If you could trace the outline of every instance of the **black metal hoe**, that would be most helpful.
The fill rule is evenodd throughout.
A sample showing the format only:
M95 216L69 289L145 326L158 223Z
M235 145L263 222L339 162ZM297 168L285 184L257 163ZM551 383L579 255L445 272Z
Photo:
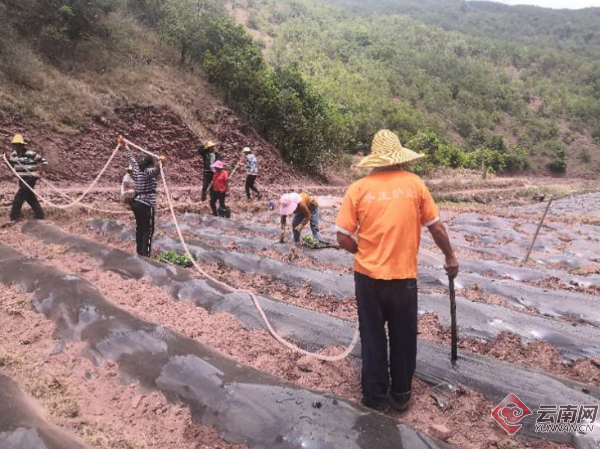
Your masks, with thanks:
M451 314L451 360L452 364L456 363L458 356L457 350L458 340L457 326L456 313L456 296L455 291L454 278L449 276L449 287Z

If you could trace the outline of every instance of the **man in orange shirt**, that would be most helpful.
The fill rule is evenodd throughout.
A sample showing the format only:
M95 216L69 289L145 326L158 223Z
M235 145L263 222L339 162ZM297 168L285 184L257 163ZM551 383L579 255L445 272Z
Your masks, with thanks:
M458 263L451 246L446 230L439 217L438 209L428 189L419 177L404 170L403 165L424 156L403 147L395 134L387 130L376 133L372 146L372 153L357 165L373 169L369 175L351 185L345 196L337 221L337 238L340 246L355 255L355 274L356 292L362 348L362 385L364 405L384 411L391 404L394 409L401 411L408 409L416 364L418 296L417 291L417 258L422 227L427 227L446 258L445 268L449 277L458 275ZM388 337L385 330L386 321L388 325L390 351L388 360Z

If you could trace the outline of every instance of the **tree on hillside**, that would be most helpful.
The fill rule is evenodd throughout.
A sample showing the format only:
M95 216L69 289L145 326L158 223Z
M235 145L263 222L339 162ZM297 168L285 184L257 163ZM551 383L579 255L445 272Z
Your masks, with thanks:
M445 134L456 143L467 141L467 152L482 148L505 154L513 168L527 166L524 154L514 155L507 145L507 136L519 146L540 153L544 143L551 140L569 138L560 130L565 126L585 139L592 135L600 115L599 63L581 55L589 50L567 51L537 39L531 39L528 46L504 37L506 28L519 38L549 26L551 35L574 48L578 28L570 26L566 35L559 19L562 13L539 10L547 24L536 23L528 29L517 29L513 24L525 21L508 13L519 10L530 16L531 9L492 8L461 0L286 0L268 3L268 10L257 12L269 20L277 40L266 50L272 64L296 66L314 88L333 104L350 136L347 150L352 152L366 148L376 129L387 127L397 131L407 141L426 129L434 130L440 136ZM591 34L590 24L600 22L597 17L566 13L574 24L583 24ZM486 20L477 32L472 32L472 17L479 15ZM502 30L492 29L497 23L499 19ZM425 25L434 22L445 29ZM509 16L515 23L504 21Z
M190 0L163 0L160 10L160 19L158 23L159 31L160 35L170 44L178 48L180 55L180 62L183 64L187 63L189 59L197 59L197 45L202 42L204 24L201 16L194 2Z
M306 81L297 69L286 67L279 67L272 75L272 91L275 96L275 101L269 101L270 107L265 118L266 134L284 150L284 157L294 165L312 172L318 172L329 162L345 147L347 136L336 112L323 96L315 92Z
M152 0L141 0L155 9L149 14L135 5L130 11L147 23L154 23L163 39L179 49L182 64L191 68L202 68L209 81L219 88L229 105L252 124L266 139L280 148L285 159L290 163L304 170L316 173L335 155L344 150L347 145L345 129L335 108L309 84L303 75L297 70L285 65L272 70L266 64L260 48L244 28L223 12L222 7L214 0L165 0L159 4ZM293 14L301 14L301 9Z
M566 155L564 151L559 151L550 162L547 167L554 173L559 174L563 174L566 172L567 168Z
M68 52L73 50L81 41L96 36L101 36L107 34L104 19L106 15L116 10L121 5L121 0L1 0L6 5L8 20L21 35L32 38L44 55L57 62Z

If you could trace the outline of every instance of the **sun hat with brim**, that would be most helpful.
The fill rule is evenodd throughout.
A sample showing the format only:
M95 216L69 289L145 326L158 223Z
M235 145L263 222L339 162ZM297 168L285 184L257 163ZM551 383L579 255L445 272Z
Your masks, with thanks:
M16 134L13 138L11 142L12 144L25 145L26 145L26 142L25 142L22 134Z
M252 151L249 147L245 147L242 151L244 153L250 153Z
M215 143L212 141L209 140L204 143L204 147L207 148L207 149L215 146Z
M375 136L372 143L371 154L362 159L355 167L372 168L376 168L387 167L404 164L415 161L424 157L425 155L417 153L402 146L399 137L394 133L388 130L381 130Z
M215 169L220 168L218 169L223 169L225 165L224 164L222 161L215 161L211 166L211 168Z
M281 196L280 203L280 215L284 215L286 216L292 214L296 209L302 200L302 198L299 194L295 193L291 193L289 194L285 194Z

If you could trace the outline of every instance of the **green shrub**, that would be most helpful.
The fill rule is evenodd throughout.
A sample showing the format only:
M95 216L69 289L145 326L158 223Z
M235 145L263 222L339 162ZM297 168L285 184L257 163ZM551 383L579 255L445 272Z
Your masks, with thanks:
M255 13L251 13L249 17L248 18L247 25L250 29L257 30L261 30L263 26L263 22L262 18Z
M294 166L309 172L318 173L327 164L336 158L337 154L346 147L349 137L340 116L331 104L311 87L298 70L290 67L280 67L266 75L266 89L261 92L261 98L256 102L259 106L252 115L253 121L268 139L280 148L285 159Z
M262 38L258 38L256 41L258 46L262 49L265 49L267 46L267 42Z
M554 173L558 174L562 174L566 172L567 168L566 156L564 151L559 151L556 155L550 162L547 167Z
M530 152L525 148L521 146L516 146L512 151L507 154L505 159L506 165L506 170L514 172L520 171L524 171L529 169L531 165Z
M426 158L413 165L412 171L419 174L431 173L434 166L443 166L456 169L461 168L480 170L484 163L487 172L492 173L500 172L505 170L520 171L528 169L530 165L529 153L524 147L518 146L509 153L501 136L485 136L480 134L476 139L482 139L493 144L494 148L483 147L476 150L461 148L447 143L444 139L440 138L433 132L427 131L418 134L408 142L407 146L412 149L426 154Z
M506 169L507 157L503 152L486 148L482 148L468 154L465 168L476 169L474 170L480 169L484 164L488 173L495 173L500 172Z
M456 169L465 167L468 163L468 157L465 150L451 145L441 145L438 149L436 155L438 164L443 166L450 167Z
M497 152L503 153L507 153L508 149L503 136L499 135L492 135L488 140L487 144L486 142L486 147L492 150L499 151Z
M36 88L40 86L41 82L37 76L37 72L41 62L33 53L29 47L21 42L13 28L9 24L5 24L0 29L0 72L7 80L16 84L30 88ZM0 17L5 13L4 6L0 3Z
M557 139L553 139L545 142L544 143L545 150L550 154L560 155L560 153L565 153L567 149L567 148L566 144L562 141Z
M14 27L21 35L35 43L37 49L41 51L44 56L56 63L62 63L64 58L72 53L79 43L90 38L107 35L107 29L105 19L107 15L117 10L121 5L121 0L64 0L58 1L36 0L2 0L7 6ZM3 27L5 26L3 15Z
M414 167L415 173L420 173L427 174L433 170L433 166L440 165L438 158L438 151L440 147L446 144L446 141L438 136L435 132L428 130L419 133L415 136L407 143L407 147L414 151L425 154L426 158L419 161L419 165Z

